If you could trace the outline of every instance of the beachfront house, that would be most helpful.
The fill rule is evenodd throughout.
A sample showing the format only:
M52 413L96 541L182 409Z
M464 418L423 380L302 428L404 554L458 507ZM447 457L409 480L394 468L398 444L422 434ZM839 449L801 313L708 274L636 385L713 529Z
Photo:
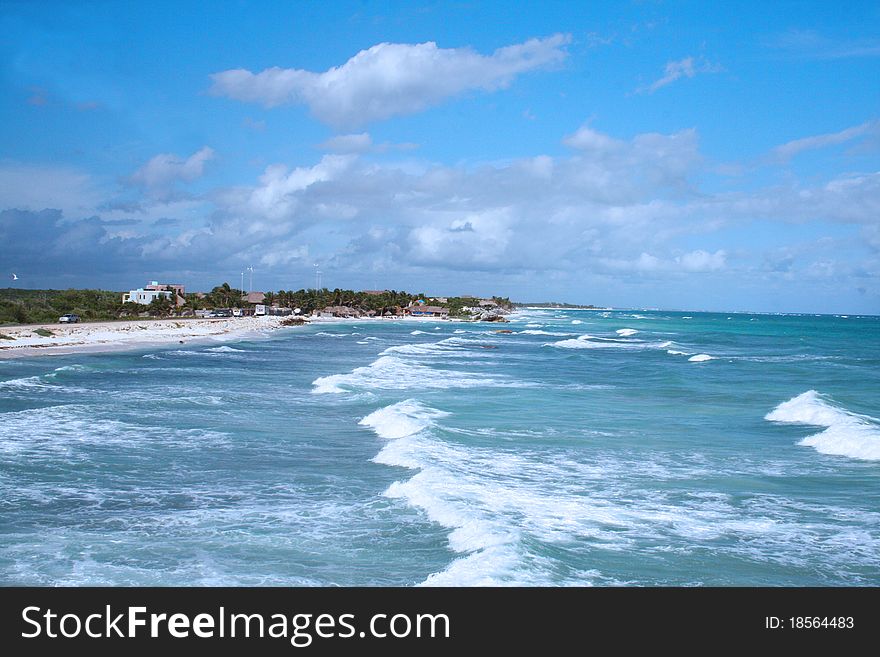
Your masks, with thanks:
M411 316L416 317L434 317L444 319L448 318L449 313L448 308L437 306L423 305L419 304L413 306L408 309Z
M185 305L186 301L184 296L185 292L184 286L179 284L161 284L156 281L151 281L149 285L128 292L123 294L122 299L123 303L135 303L143 305L148 305L156 299L165 298L172 302L175 306L180 307Z

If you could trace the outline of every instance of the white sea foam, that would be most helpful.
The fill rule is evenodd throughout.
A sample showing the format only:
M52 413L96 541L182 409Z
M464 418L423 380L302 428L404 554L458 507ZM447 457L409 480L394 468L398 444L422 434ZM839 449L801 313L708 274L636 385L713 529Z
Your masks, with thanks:
M7 380L0 382L0 389L12 389L10 390L21 389L46 388L51 387L39 376L31 376Z
M545 325L538 323L529 323L524 325L527 328L541 328Z
M209 348L205 351L219 353L246 353L246 350L234 348L224 345L216 347Z
M637 350L664 349L672 344L671 342L648 342L637 339L615 338L605 338L584 334L575 339L563 340L551 343L546 343L542 346L548 346L566 349L624 349Z
M379 437L388 440L392 440L415 434L435 424L434 419L447 416L448 413L427 406L413 399L406 400L377 410L360 420L359 424L373 429Z
M821 453L844 456L865 460L880 460L880 420L866 415L856 414L834 404L814 390L809 390L781 404L765 416L766 420L782 423L827 427L824 431L804 438L799 444L813 447Z
M687 359L690 362L704 362L716 359L713 356L706 354L701 353L701 354L694 355Z
M41 376L37 375L33 376L0 381L0 391L4 390L11 393L18 392L22 394L50 392L71 393L81 392L85 390L79 387L67 385L61 385L47 381L45 379L55 379L61 368L58 370Z
M468 332L462 329L457 329L453 332L456 334L463 334Z
M677 350L673 350L669 349L671 350L667 350L667 354L674 355L680 355L684 356L691 355L687 352L685 352Z
M490 351L482 348L487 345L485 339L453 336L436 342L415 343L391 346L380 353L381 356L392 355L414 356L433 359L438 358L445 359L450 357L465 355L469 358L475 357L490 358L494 356Z
M637 334L639 331L629 328L617 329L616 332L617 334L623 336L631 336Z
M423 335L427 334L427 332L419 330L415 330L410 332L411 335Z
M483 387L531 387L533 384L512 379L502 375L489 376L483 374L444 369L437 369L406 360L393 355L383 355L368 366L357 368L348 374L337 374L316 378L313 383L313 393L342 393L354 390L402 390L466 388Z
M557 332L550 331L538 330L527 329L519 332L517 332L521 334L532 335L557 336L566 336L571 335L571 333Z
M90 458L91 447L81 452L82 446L123 446L127 449L136 449L170 442L178 447L192 443L192 449L200 449L205 446L199 442L224 443L225 435L207 430L188 430L138 425L115 419L97 417L94 407L86 405L59 405L0 414L0 453L11 454L27 454L30 460L41 458L57 458L59 454L70 456L76 454L78 458Z
M577 320L571 320L571 324L576 325L582 324L582 322L583 321L575 319Z
M54 372L71 372L86 371L92 369L84 365L78 364L72 364L55 368Z

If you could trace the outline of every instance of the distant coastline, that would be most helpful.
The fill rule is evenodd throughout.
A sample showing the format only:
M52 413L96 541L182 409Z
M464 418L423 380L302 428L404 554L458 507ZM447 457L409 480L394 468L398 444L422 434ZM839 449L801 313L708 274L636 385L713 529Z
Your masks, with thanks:
M583 306L563 304L561 305L546 305L542 306L536 305L522 305L518 307L530 310L555 310L578 311L613 311L617 309L610 307Z

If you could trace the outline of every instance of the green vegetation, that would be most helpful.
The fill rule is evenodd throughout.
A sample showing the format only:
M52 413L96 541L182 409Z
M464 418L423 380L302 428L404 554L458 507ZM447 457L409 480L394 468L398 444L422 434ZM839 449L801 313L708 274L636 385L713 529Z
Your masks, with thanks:
M54 333L50 330L43 328L38 328L33 332L37 335L43 337L50 337L54 336Z
M51 323L57 322L60 316L69 313L77 314L84 320L100 320L115 319L119 316L122 294L116 292L97 290L26 290L7 288L0 290L0 324Z
M324 288L319 290L312 289L308 290L302 289L295 291L280 291L266 294L265 304L269 305L276 304L282 307L300 308L303 314L308 314L315 310L320 310L330 306L343 306L367 312L372 311L383 316L387 312L396 313L414 301L421 299L426 301L427 297L423 294L412 294L402 291L391 290L376 294L338 289L331 290Z
M122 293L102 290L24 290L12 288L0 289L0 324L55 323L61 315L72 313L79 315L83 321L103 321L145 316L160 317L192 313L196 310L242 307L249 306L242 291L223 283L207 293L190 293L185 295L186 304L178 309L170 299L156 299L150 304L122 303ZM378 293L325 288L293 291L282 290L266 293L264 303L293 309L299 308L304 315L331 306L342 306L379 315L400 313L403 308L418 300L428 304L448 307L451 317L467 317L463 307L479 307L480 298L469 297L451 297L443 301L427 297L424 293L414 294L403 291L389 290ZM509 309L513 306L508 298L491 297L500 308Z

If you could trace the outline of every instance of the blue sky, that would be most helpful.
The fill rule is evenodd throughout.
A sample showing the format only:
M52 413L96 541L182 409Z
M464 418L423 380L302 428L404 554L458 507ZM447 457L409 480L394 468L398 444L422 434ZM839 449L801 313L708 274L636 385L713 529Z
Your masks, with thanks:
M225 280L234 285L251 265L256 289L296 289L313 284L316 262L328 287L393 288L440 294L504 294L523 301L551 299L625 307L864 313L880 313L880 6L873 2L721 3L708 11L704 2L538 3L472 2L149 2L6 2L0 8L0 272L21 287L100 287L126 290L156 278L203 290Z

